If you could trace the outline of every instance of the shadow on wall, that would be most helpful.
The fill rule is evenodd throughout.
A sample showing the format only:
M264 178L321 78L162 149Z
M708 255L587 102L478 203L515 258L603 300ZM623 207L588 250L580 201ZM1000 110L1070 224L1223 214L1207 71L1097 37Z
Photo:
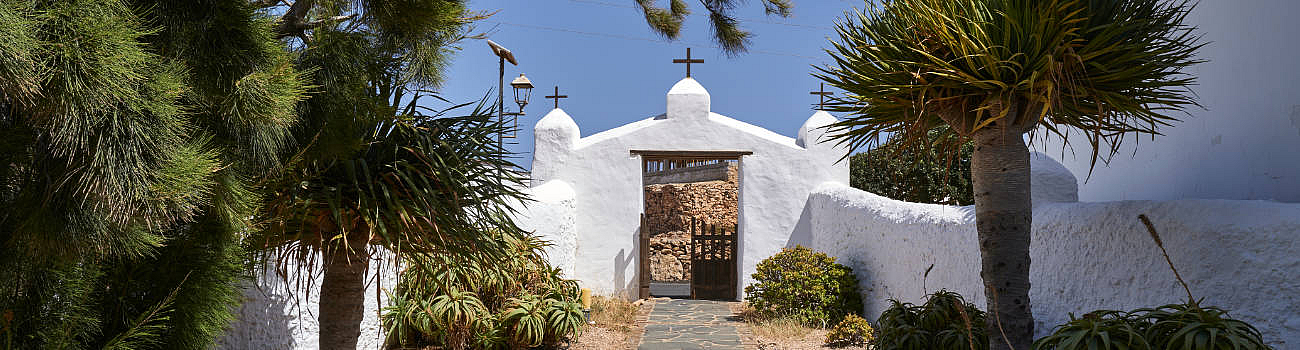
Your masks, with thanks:
M810 207L811 203L811 197L805 204L798 220L784 248L793 248L799 245L806 247L812 247L812 210Z
M241 303L234 312L237 319L228 326L226 334L218 340L217 349L241 349L256 348L279 349L292 349L298 346L294 332L304 332L301 320L310 319L314 323L315 317L311 312L291 305L306 305L307 303L292 299L306 296L297 296L293 293L285 293L290 287L284 279L268 271L257 283L244 288Z
M626 250L620 249L614 260L614 270L612 284L615 288L614 293L616 295L622 294L630 298L634 298L638 297L639 289L639 257L641 253L638 236L640 229L638 226L630 235L633 249L631 254L627 254ZM628 267L633 267L637 268L633 274L632 278L628 278L626 271Z

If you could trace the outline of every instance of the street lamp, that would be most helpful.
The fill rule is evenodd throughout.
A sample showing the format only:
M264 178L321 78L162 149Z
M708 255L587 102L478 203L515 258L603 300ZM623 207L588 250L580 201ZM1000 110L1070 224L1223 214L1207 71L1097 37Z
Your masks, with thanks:
M517 113L512 113L511 139L515 137L518 129L517 121L519 117L524 115L524 107L528 104L533 86L529 79L522 73L510 83L513 89L515 101L518 105L519 109Z
M531 92L534 87L529 79L522 73L509 84L514 88L515 101L519 106L520 113L523 113L523 108L528 104Z

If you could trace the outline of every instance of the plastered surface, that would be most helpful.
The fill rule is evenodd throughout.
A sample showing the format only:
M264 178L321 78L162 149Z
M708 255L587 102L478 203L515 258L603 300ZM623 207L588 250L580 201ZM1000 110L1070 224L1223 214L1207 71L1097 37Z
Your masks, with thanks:
M641 159L630 150L689 151L749 151L754 153L740 159L740 287L748 284L756 262L810 235L804 205L813 187L824 182L848 183L848 164L835 162L846 152L827 143L818 143L825 130L818 127L835 122L835 118L824 112L818 112L807 118L794 139L711 111L709 93L695 80L686 78L674 85L667 94L665 114L584 137L573 119L561 109L553 110L536 123L532 178L539 183L561 179L571 185L577 197L577 264L575 274L582 284L599 294L632 296L637 286L638 261L637 234L643 205Z
M236 321L231 324L226 334L218 340L218 349L317 349L319 333L317 318L320 303L321 263L317 256L303 262L288 258L282 265L273 263L244 288L243 302L236 311ZM514 202L512 206L518 210L514 220L522 229L531 231L553 244L545 249L549 262L567 272L574 271L576 263L575 199L573 190L564 181L552 181L524 190L534 200L523 203ZM396 286L397 278L393 255L387 251L373 246L375 253L367 277L365 313L357 349L380 349L383 344L383 335L378 312L388 302L382 289L392 290Z
M1147 214L1157 229L1172 260L1198 298L1260 328L1268 342L1280 350L1300 347L1300 246L1295 239L1300 230L1300 204L1252 200L1127 201L1084 203L1069 201L1072 175L1039 154L1032 159L1035 198L1031 252L1031 301L1039 337L1048 334L1052 327L1068 320L1068 313L1079 315L1097 309L1128 310L1180 302L1187 298L1137 215ZM901 202L837 184L825 184L809 196L814 249L827 252L854 269L863 288L866 315L873 320L885 309L889 297L918 304L925 293L945 289L957 291L983 308L985 304L973 208ZM934 265L927 278L922 277L929 266Z

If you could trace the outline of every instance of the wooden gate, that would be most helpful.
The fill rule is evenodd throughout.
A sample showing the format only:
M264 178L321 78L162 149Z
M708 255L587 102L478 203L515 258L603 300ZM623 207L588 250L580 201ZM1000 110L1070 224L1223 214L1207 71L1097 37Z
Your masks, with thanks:
M734 300L738 294L737 283L737 226L725 227L705 223L699 220L692 219L691 227L687 230L691 233L690 253L691 273L690 293L692 298L699 299ZM647 172L689 167L702 164L710 164L725 161L739 161L742 156L752 155L752 151L680 151L658 150L630 150L630 155L641 157L643 175ZM639 250L638 265L638 295L642 298L650 298L650 233L647 228L645 214L641 213L637 244Z
M737 271L736 267L738 242L737 235L738 227L723 227L692 218L690 225L690 241L689 248L691 260L691 295L692 299L735 300L737 293Z

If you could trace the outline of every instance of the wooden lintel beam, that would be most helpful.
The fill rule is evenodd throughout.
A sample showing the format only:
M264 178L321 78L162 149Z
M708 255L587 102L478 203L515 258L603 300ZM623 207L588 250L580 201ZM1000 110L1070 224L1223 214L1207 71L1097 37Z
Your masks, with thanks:
M708 160L739 159L741 156L752 155L753 151L676 151L654 150L630 150L630 155L639 156L647 160L672 159Z

